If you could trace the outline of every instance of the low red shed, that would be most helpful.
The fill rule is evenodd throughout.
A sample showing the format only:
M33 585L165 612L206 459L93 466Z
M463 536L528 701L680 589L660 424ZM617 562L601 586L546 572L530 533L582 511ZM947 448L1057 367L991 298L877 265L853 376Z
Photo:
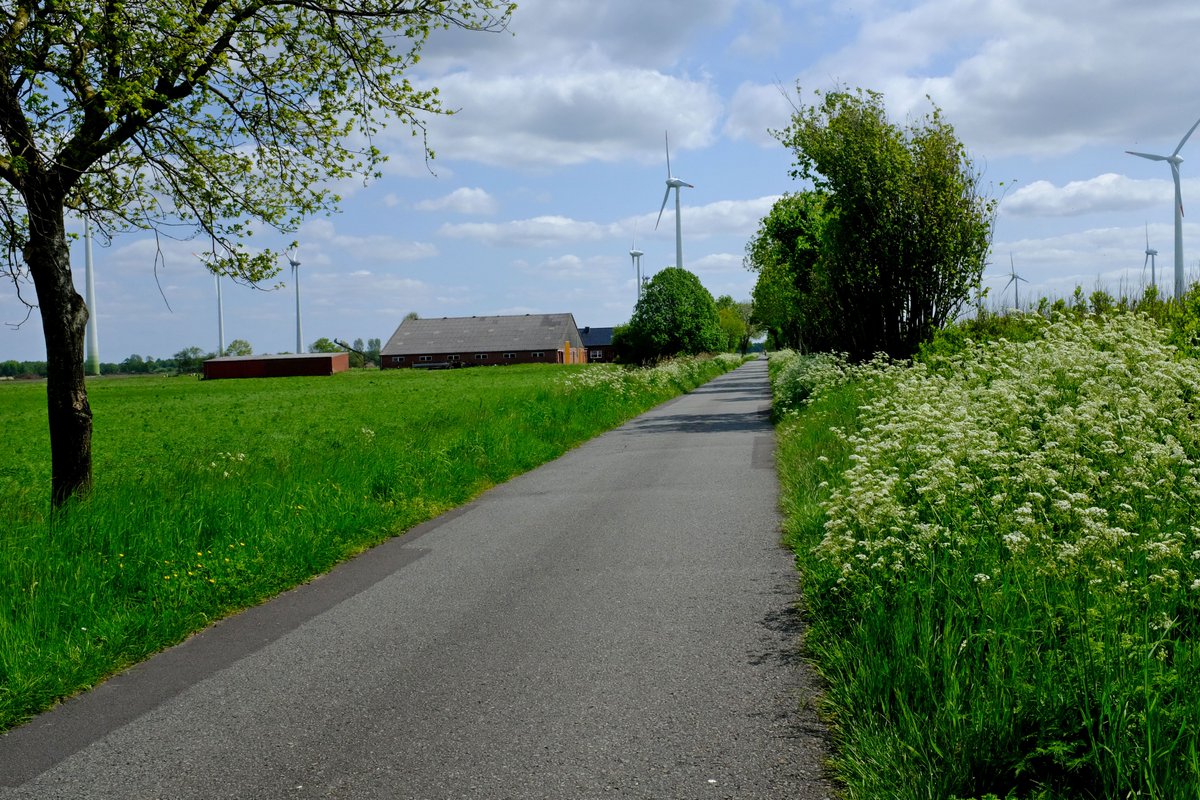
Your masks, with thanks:
M306 376L332 375L349 369L349 354L345 352L331 353L292 354L218 357L203 362L204 379Z

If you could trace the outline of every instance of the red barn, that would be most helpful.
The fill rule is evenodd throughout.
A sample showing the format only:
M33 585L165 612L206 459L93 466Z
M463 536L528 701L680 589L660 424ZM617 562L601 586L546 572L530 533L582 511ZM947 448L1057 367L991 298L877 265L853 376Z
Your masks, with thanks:
M349 354L345 352L327 353L231 356L214 358L204 361L203 372L205 379L306 376L323 376L349 370Z

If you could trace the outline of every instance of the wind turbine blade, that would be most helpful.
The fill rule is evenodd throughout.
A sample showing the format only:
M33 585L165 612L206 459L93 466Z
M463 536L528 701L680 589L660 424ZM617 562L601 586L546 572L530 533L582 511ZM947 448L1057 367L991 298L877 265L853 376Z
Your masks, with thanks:
M669 154L669 132L665 132L666 154L667 170L667 174L669 180L671 177L671 170Z
M1145 223L1146 237L1146 249L1148 254L1150 247L1148 235L1148 222Z
M1148 264L1150 259L1150 255L1148 251L1147 252L1145 256L1143 267L1143 272L1145 271L1146 267Z
M679 184L682 186L690 188L696 188L691 184L686 182L680 181L679 180Z
M1155 161L1165 161L1169 159L1169 157L1165 156L1145 153L1132 151L1125 151L1129 154Z
M656 231L661 221L661 217L669 198L670 194L671 187L668 186L665 193L664 198L655 226Z
M1188 131L1181 140L1172 155L1173 156L1177 156L1187 141L1200 124L1200 119L1198 119Z

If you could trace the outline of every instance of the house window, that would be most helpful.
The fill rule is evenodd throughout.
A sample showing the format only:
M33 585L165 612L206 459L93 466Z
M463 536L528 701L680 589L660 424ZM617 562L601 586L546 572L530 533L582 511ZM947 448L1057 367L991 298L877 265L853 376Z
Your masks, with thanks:
M530 353L532 358L545 358L545 351L534 351Z
M601 360L603 357L603 351L599 350L592 350L589 354L589 358L593 360Z
M460 355L456 354L452 354L447 356L447 362L456 362L460 361Z
M511 360L511 359L515 359L516 355L516 354L512 352L508 352L503 354L503 358Z
M488 359L488 354L484 353L474 355L475 359L479 361L483 361Z
M420 362L432 362L433 358L431 355L422 355L418 358Z
M392 359L392 363L402 363L404 360L404 356L393 356Z

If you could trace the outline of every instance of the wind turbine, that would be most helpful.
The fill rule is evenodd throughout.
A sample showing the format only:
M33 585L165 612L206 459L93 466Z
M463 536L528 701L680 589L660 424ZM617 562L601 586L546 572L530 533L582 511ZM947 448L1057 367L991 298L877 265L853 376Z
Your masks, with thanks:
M1169 163L1172 172L1175 194L1175 210L1174 214L1175 230L1175 298L1182 298L1184 291L1184 278L1182 236L1182 227L1183 209L1182 205L1179 164L1184 160L1178 155L1182 148L1192 134L1200 124L1199 118L1183 137L1171 155L1167 156L1131 151L1126 151L1127 153L1154 161L1165 161Z
M1010 277L1008 282L1005 286L1013 285L1014 289L1014 308L1020 311L1019 298L1019 282L1029 282L1015 273L1015 264L1014 264L1012 255L1010 252Z
M641 257L645 254L636 248L636 226L635 224L634 238L629 253L631 257L636 276L637 284L637 298L640 303L642 292Z
M1148 222L1146 225L1146 248L1145 252L1146 258L1143 267L1143 276L1145 270L1146 264L1149 263L1151 271L1151 286L1157 289L1156 281L1155 258L1159 251L1150 247L1148 235Z
M680 187L696 188L693 185L673 176L671 170L669 156L669 134L665 134L667 166L666 190L655 228L657 230L662 214L670 195L671 189L675 189L676 242L676 266L682 268L683 264L682 249L680 195Z
M285 256L291 266L295 288L296 320L296 354L304 354L301 320L300 290L298 276L298 269L300 262L296 259L297 251L295 247L290 251L286 252Z
M100 375L98 335L98 316L95 298L94 277L90 221L86 216L84 220L85 258L85 302L88 312L88 319L86 325L86 362L87 373L93 375Z
M220 278L220 274L214 271L214 276L216 287L218 314L218 327L219 349L217 355L220 357L225 355L225 345L223 315L223 308L222 291ZM196 253L192 254L208 267L209 266L207 257Z

